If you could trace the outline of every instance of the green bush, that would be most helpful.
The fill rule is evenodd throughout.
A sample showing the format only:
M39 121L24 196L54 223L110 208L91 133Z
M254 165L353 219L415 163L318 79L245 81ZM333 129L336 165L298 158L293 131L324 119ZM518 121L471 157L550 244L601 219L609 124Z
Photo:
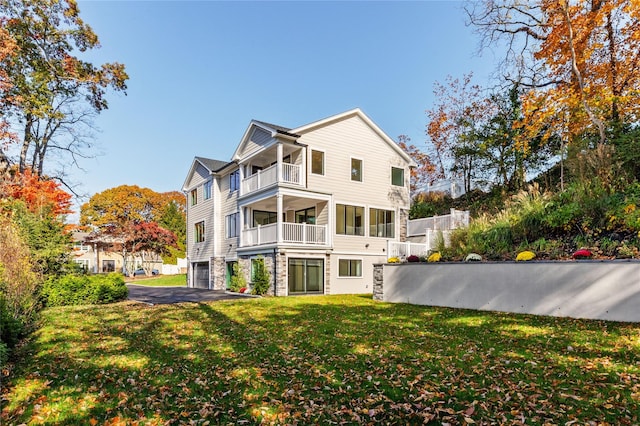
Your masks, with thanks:
M58 306L92 304L101 304L117 302L126 298L128 294L128 290L121 275L117 273L112 273L107 275L68 275L61 277L54 277L46 281L43 287L43 295L47 306Z
M253 276L252 287L252 293L257 295L261 295L266 294L269 288L271 279L270 275L266 268L264 260L261 256L255 262L255 267Z
M240 288L246 288L247 284L244 274L238 262L233 264L233 273L230 279L230 290L234 292L240 292Z

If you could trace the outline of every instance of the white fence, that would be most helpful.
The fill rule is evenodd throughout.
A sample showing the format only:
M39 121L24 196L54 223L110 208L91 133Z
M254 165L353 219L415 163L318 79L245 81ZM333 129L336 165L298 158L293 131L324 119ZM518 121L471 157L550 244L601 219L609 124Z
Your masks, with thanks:
M420 256L426 256L437 247L442 238L445 247L450 244L450 239L451 231L458 228L468 226L469 222L469 211L463 211L451 209L451 214L411 220L409 220L407 226L407 237L423 237L424 241L416 242L412 241L404 242L389 241L387 247L387 252L389 257L394 257L405 258L411 255Z
M436 216L425 218L409 220L407 230L407 236L420 236L425 235L425 230L445 231L467 226L469 225L469 211L463 211L452 209L449 215Z

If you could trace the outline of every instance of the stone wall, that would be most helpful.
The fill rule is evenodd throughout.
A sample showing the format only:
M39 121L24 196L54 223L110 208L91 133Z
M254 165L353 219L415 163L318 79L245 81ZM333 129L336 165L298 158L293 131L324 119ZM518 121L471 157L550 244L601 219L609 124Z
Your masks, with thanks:
M224 257L217 257L211 259L210 264L210 279L213 290L226 290L226 265Z
M640 261L563 261L454 263L415 263L374 265L374 300L459 308L618 321L640 322Z

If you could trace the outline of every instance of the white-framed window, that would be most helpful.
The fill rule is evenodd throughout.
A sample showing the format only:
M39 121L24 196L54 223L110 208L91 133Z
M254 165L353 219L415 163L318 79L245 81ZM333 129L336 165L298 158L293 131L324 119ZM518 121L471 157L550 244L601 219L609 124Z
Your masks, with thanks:
M318 175L325 175L325 152L316 150L311 150L311 173Z
M363 180L363 160L356 158L351 158L351 180L354 181L362 182Z
M194 224L194 242L197 243L203 242L205 239L205 225L204 221L201 221Z
M341 277L362 277L362 259L339 259L338 276Z
M230 191L233 192L239 189L240 179L240 175L239 170L234 170L229 176L229 181Z
M197 188L195 189L193 189L190 193L191 205L193 206L197 204L198 202L197 192Z
M225 216L225 226L226 238L231 238L239 236L239 213L238 212Z
M364 207L341 204L336 204L336 234L349 235L364 236Z
M206 200L211 198L212 182L213 181L206 181L203 186L203 199Z
M391 181L392 185L397 186L403 186L405 185L404 176L404 170L403 168L391 167Z
M392 210L386 210L373 208L369 208L370 213L369 218L370 236L377 237L394 238L395 232L395 212Z
M87 259L75 259L75 263L77 263L84 271L88 271L89 269L89 260Z

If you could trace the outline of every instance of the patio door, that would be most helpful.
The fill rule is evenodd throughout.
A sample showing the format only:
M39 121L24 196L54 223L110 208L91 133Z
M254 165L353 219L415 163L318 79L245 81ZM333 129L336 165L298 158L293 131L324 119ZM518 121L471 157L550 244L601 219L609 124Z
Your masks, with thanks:
M324 291L324 259L289 258L288 263L288 282L289 294L322 294Z

